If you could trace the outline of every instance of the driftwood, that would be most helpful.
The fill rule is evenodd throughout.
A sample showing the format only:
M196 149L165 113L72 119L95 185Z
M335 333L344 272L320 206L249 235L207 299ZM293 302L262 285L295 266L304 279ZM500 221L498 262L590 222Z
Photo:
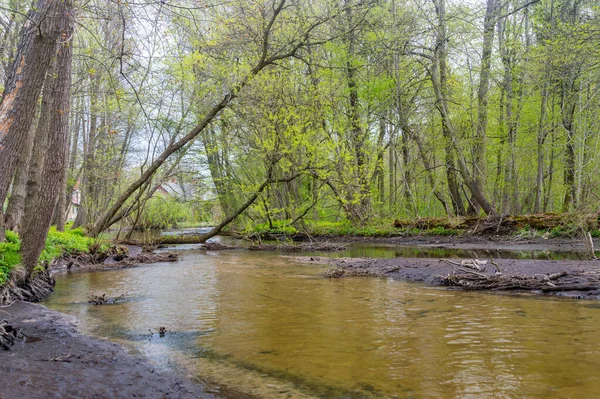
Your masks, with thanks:
M115 304L125 300L126 293L122 293L122 294L116 297L107 297L106 294L98 295L92 294L88 296L88 303L95 305Z
M22 332L20 328L16 328L10 325L7 320L0 320L0 347L5 350L10 350L10 346L12 346L15 340L20 337L25 336Z
M442 281L442 285L453 287L461 288L465 290L491 290L495 291L520 290L539 291L547 293L554 292L577 291L590 291L600 289L600 281L597 271L570 273L564 272L547 275L504 275L498 272L492 275L485 274L463 269L457 269L453 274L443 277Z

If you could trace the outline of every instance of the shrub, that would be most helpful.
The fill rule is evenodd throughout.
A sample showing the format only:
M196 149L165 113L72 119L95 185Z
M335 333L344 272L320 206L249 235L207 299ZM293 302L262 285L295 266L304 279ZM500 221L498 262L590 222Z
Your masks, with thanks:
M166 229L176 227L178 223L185 221L189 217L189 213L185 205L172 199L164 199L160 197L156 197L150 199L144 209L139 222L139 227L143 229Z
M289 225L290 220L277 220L272 222L272 229L268 222L263 223L256 225L252 228L252 231L259 234L274 234L293 235L297 233L297 229L293 226Z

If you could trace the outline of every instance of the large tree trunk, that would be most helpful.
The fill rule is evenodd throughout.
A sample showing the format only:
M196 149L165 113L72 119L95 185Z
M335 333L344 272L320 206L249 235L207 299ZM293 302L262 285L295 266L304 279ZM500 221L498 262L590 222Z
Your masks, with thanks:
M18 231L24 212L27 193L27 185L31 160L37 127L33 124L29 131L23 155L18 161L12 188L5 217L6 229L16 231Z
M28 132L34 119L37 102L52 58L56 52L56 44L60 32L59 25L61 20L59 16L64 7L63 1L38 0L34 9L30 11L21 33L21 38L11 73L7 81L0 107L0 204L4 203L18 161L23 155L28 136ZM4 216L0 215L0 242L5 239L3 232Z
M42 184L38 198L36 212L32 214L26 215L26 222L23 228L21 251L23 265L29 276L37 264L39 256L45 245L45 241L61 187L62 178L66 162L67 142L69 130L69 114L70 98L72 51L71 40L73 36L74 26L71 0L60 1L63 13L60 18L61 26L61 45L58 52L54 73L47 79L48 93L52 98L48 103L52 111L48 126L48 132L49 144L48 151L51 156L47 156L44 164Z
M37 203L43 176L44 163L48 152L49 138L48 134L52 116L52 107L53 95L50 83L51 78L49 77L43 90L40 116L37 125L27 178L26 189L26 195L24 207L24 216L30 218L37 213ZM21 219L19 223L19 229L21 232L25 220ZM52 67L52 70L56 69L55 62Z

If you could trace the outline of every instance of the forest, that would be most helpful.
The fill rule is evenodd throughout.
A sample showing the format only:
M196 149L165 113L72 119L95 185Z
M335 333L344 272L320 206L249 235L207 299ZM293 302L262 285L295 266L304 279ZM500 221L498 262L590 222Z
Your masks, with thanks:
M465 216L535 214L548 212L590 214L598 210L600 181L598 153L600 120L600 7L592 0L500 0L470 1L423 0L207 1L117 1L38 0L31 10L29 1L3 0L0 4L0 82L3 93L0 106L0 203L4 203L0 240L6 240L5 230L19 233L24 266L31 272L36 265L51 223L61 232L72 208L78 208L73 223L94 238L113 226L166 227L183 222L218 226L217 231L233 222L238 229L309 230L318 226L363 226L389 224L395 219L448 218ZM158 195L170 183L177 186L177 195Z
M0 0L0 398L257 398L272 399L491 398L538 398L595 397L600 390L598 313L600 294L600 167L600 3L596 0Z

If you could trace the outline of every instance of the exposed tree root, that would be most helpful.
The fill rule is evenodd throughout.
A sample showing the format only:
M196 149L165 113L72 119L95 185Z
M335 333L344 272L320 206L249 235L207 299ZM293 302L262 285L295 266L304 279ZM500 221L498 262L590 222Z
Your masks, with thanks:
M7 283L0 287L0 304L10 303L16 300L21 300L35 302L42 300L52 292L54 287L55 281L49 274L47 270L40 271L36 271L27 279L26 272L23 268L17 268L12 271L11 276Z
M5 350L10 350L10 346L12 346L17 338L24 336L20 328L16 328L10 325L7 320L0 320L0 347Z

